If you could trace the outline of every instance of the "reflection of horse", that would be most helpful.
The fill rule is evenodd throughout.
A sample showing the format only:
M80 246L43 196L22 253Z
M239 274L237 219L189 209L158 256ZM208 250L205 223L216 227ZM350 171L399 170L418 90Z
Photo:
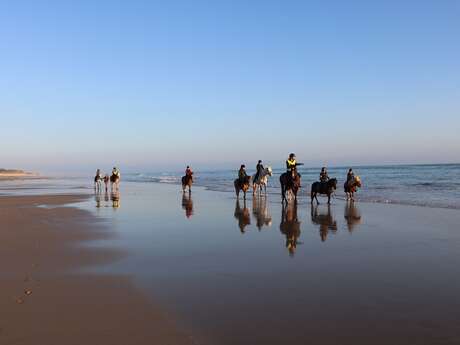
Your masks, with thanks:
M246 205L246 201L244 200L243 208L240 207L239 199L237 199L235 207L234 216L238 221L238 225L240 229L241 233L245 233L245 230L244 230L247 225L250 225L251 220L250 219L250 214L249 210Z
M288 203L287 206L284 202L282 206L282 211L280 227L280 232L286 236L286 247L288 250L290 256L294 256L297 244L301 244L297 240L300 236L301 231L300 226L301 222L298 220L297 213L297 202L295 201L292 203Z
M311 187L311 203L313 203L314 198L317 202L319 205L319 202L317 198L317 194L322 194L327 195L328 199L328 204L330 204L330 201L332 193L336 190L337 186L337 179L333 178L325 182L314 182Z
M252 177L253 183L253 194L255 194L257 190L258 188L260 194L263 186L266 195L266 190L269 176L272 176L272 167L268 167L262 170L256 180L256 175L255 173Z
M185 192L185 191L188 186L189 192L190 194L191 192L191 187L193 183L193 179L192 175L186 175L181 178L183 192Z
M359 176L355 176L354 178L344 183L344 188L346 195L346 199L347 201L350 200L354 201L354 193L358 191L356 190L362 186L360 177Z
M354 230L355 226L360 224L362 221L360 212L353 202L347 202L344 212L344 217L347 223L347 226L350 233Z
M111 199L113 208L119 208L120 206L120 194L118 190L116 192L112 192L111 195Z
M96 208L100 208L101 207L102 195L100 192L96 192L95 194Z
M293 196L295 201L297 200L297 194L300 187L301 178L299 174L294 170L293 172L288 172L281 174L280 179L282 199L282 202L286 201L287 203L286 193L289 191L292 196Z
M267 198L254 197L253 200L253 207L252 211L254 216L256 220L256 225L259 230L260 230L265 226L271 226L272 222L272 218L269 211L268 205Z
M112 174L110 177L111 187L112 191L114 191L114 187L115 185L117 191L119 190L120 176L116 174Z
M318 210L318 205L312 206L311 207L311 220L313 224L319 225L321 241L325 241L327 238L327 236L330 229L334 234L338 229L336 220L335 220L331 211L330 205L327 206L327 213L320 213Z
M190 193L183 193L182 200L182 207L184 211L185 209L185 214L187 218L191 218L191 217L193 214L193 201Z
M239 199L239 195L240 191L243 191L244 195L244 200L246 200L246 194L250 187L250 182L251 178L250 176L246 176L246 177L242 182L239 178L234 180L234 185L237 198Z

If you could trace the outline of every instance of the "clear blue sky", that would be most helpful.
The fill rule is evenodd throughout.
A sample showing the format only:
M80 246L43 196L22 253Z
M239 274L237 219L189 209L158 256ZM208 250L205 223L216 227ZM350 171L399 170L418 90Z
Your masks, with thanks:
M1 137L0 167L16 167L36 170L85 169L116 164L127 170L174 168L190 163L197 167L232 166L241 162L252 163L258 159L280 164L292 150L308 165L453 162L460 161L460 2L455 0L399 1L52 1L1 1L0 8L0 96Z

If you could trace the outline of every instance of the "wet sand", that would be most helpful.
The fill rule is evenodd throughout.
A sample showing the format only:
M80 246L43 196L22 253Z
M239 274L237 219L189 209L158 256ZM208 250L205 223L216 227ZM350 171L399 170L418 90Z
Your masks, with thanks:
M142 183L123 183L119 194L95 193L91 197L64 195L56 196L0 197L0 247L3 259L0 263L2 283L0 290L0 344L130 344L271 345L289 343L295 344L406 345L452 345L460 343L460 230L460 211L396 205L348 203L335 199L330 207L324 204L312 207L306 200L283 207L278 195L236 202L233 193L212 192L195 187L191 195L180 193L180 186ZM74 208L62 206L75 201Z
M49 196L16 196L0 197L0 275L1 279L0 294L0 344L12 345L115 344L192 344L191 338L179 331L171 319L153 303L154 298L149 298L134 287L130 276L91 274L78 272L81 268L115 262L127 255L123 251L104 248L92 248L83 244L90 240L107 240L116 235L107 225L94 217L90 212L64 205L85 200L84 196L63 195Z
M460 230L460 211L395 205L356 203L351 205L335 198L330 208L324 203L313 207L303 198L297 206L291 204L283 209L278 194L264 198L237 202L233 193L221 193L195 188L190 196L180 192L180 187L171 185L124 183L115 209L110 198L98 196L83 206L105 218L112 218L119 237L114 243L129 249L132 254L105 268L106 272L131 272L135 277L136 285L155 298L199 344L212 345L295 344L406 345L452 345L460 343Z

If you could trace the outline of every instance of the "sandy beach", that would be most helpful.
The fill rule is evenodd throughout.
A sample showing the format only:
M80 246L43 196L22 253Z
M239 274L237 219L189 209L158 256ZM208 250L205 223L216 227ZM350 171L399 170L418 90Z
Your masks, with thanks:
M237 201L232 193L215 192L195 187L191 195L181 193L178 186L161 184L123 183L119 194L99 193L88 195L40 195L0 197L0 235L2 280L0 314L0 344L197 344L204 345L308 343L319 344L433 344L452 345L460 342L460 299L458 295L460 279L456 273L460 264L460 234L457 229L460 218L459 210L437 209L411 206L358 203L350 204L335 199L330 207L324 204L312 207L305 199L285 207L273 196Z
M16 196L0 197L0 250L2 254L0 264L1 279L0 298L0 343L5 345L54 344L188 344L192 343L188 337L177 330L173 323L141 293L134 288L129 276L85 274L74 272L82 267L111 262L125 256L124 252L108 249L91 249L81 245L86 241L113 237L114 233L88 212L64 205L84 200L86 196L58 195L41 196Z

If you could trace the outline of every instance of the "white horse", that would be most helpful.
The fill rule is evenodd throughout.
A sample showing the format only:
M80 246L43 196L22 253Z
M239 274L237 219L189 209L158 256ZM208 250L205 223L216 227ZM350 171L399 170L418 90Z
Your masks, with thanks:
M262 190L262 187L264 187L265 195L269 176L272 176L272 168L269 166L263 170L259 175L256 181L256 178L255 180L256 175L255 173L252 177L253 185L253 195L256 193L257 189Z

